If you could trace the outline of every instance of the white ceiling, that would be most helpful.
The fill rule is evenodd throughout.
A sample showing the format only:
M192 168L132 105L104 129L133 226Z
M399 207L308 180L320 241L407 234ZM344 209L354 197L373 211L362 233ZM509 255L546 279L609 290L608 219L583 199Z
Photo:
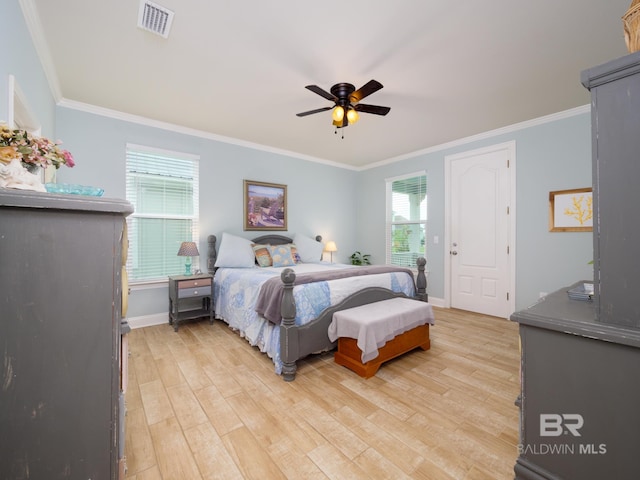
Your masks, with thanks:
M80 102L317 159L359 167L405 155L451 141L588 104L589 94L580 84L580 71L627 54L621 19L631 0L327 0L319 3L300 0L158 0L154 2L176 12L168 40L137 28L139 0L20 0L38 13L47 52L38 48L58 100ZM344 139L334 133L330 111L300 118L294 114L330 105L329 101L303 88L313 83L328 91L335 82L350 82L358 88L371 79L379 80L385 87L362 102L392 107L388 116L362 114L359 122L344 129Z

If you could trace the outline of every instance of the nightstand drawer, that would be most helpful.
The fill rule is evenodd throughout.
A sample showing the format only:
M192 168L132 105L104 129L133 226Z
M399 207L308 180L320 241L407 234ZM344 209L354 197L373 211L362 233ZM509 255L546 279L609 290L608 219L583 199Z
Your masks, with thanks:
M207 286L211 286L212 282L212 278L200 278L202 279L186 280L182 280L178 282L178 289L182 290L183 289L192 289L198 287Z
M178 291L178 298L198 297L199 296L211 295L211 285L205 285L205 286L193 288L184 288L180 287Z

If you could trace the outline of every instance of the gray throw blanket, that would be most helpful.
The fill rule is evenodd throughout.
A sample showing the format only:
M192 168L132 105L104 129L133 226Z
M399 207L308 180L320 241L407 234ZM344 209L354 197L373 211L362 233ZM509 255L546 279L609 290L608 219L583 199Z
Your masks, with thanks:
M376 265L374 266L365 266L354 268L348 268L297 275L295 280L294 285L298 285L315 282L332 280L345 278L349 277L394 272L406 272L413 278L413 273L410 269L406 268L388 265ZM257 313L278 326L282 321L281 313L281 304L284 291L284 285L279 275L269 279L261 286L255 309Z

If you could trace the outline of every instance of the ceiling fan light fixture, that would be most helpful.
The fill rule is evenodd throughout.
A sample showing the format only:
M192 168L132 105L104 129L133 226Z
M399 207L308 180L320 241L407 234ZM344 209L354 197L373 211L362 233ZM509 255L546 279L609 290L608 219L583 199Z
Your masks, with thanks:
M357 111L351 108L347 111L347 117L349 124L355 124L359 119L359 115Z
M345 112L344 113L344 108L341 106L336 106L333 110L332 115L332 119L336 122L342 122Z
M360 103L362 99L380 90L384 86L376 80L372 80L356 90L353 84L343 82L333 85L329 92L316 85L307 85L305 88L322 97L334 103L334 105L307 111L295 114L299 117L304 117L309 115L332 110L332 122L336 129L342 129L359 121L359 113L365 113L379 115L383 116L389 114L390 108L388 107Z

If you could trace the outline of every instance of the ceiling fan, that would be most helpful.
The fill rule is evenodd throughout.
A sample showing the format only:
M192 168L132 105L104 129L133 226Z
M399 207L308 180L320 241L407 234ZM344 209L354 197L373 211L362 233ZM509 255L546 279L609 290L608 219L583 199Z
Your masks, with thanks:
M371 80L357 90L351 83L339 83L332 86L329 93L316 85L309 85L305 87L309 90L333 102L335 106L330 106L295 114L299 117L301 117L333 109L332 116L334 125L339 129L358 122L360 112L385 116L390 111L389 107L359 103L362 99L383 88L382 84L375 80Z

